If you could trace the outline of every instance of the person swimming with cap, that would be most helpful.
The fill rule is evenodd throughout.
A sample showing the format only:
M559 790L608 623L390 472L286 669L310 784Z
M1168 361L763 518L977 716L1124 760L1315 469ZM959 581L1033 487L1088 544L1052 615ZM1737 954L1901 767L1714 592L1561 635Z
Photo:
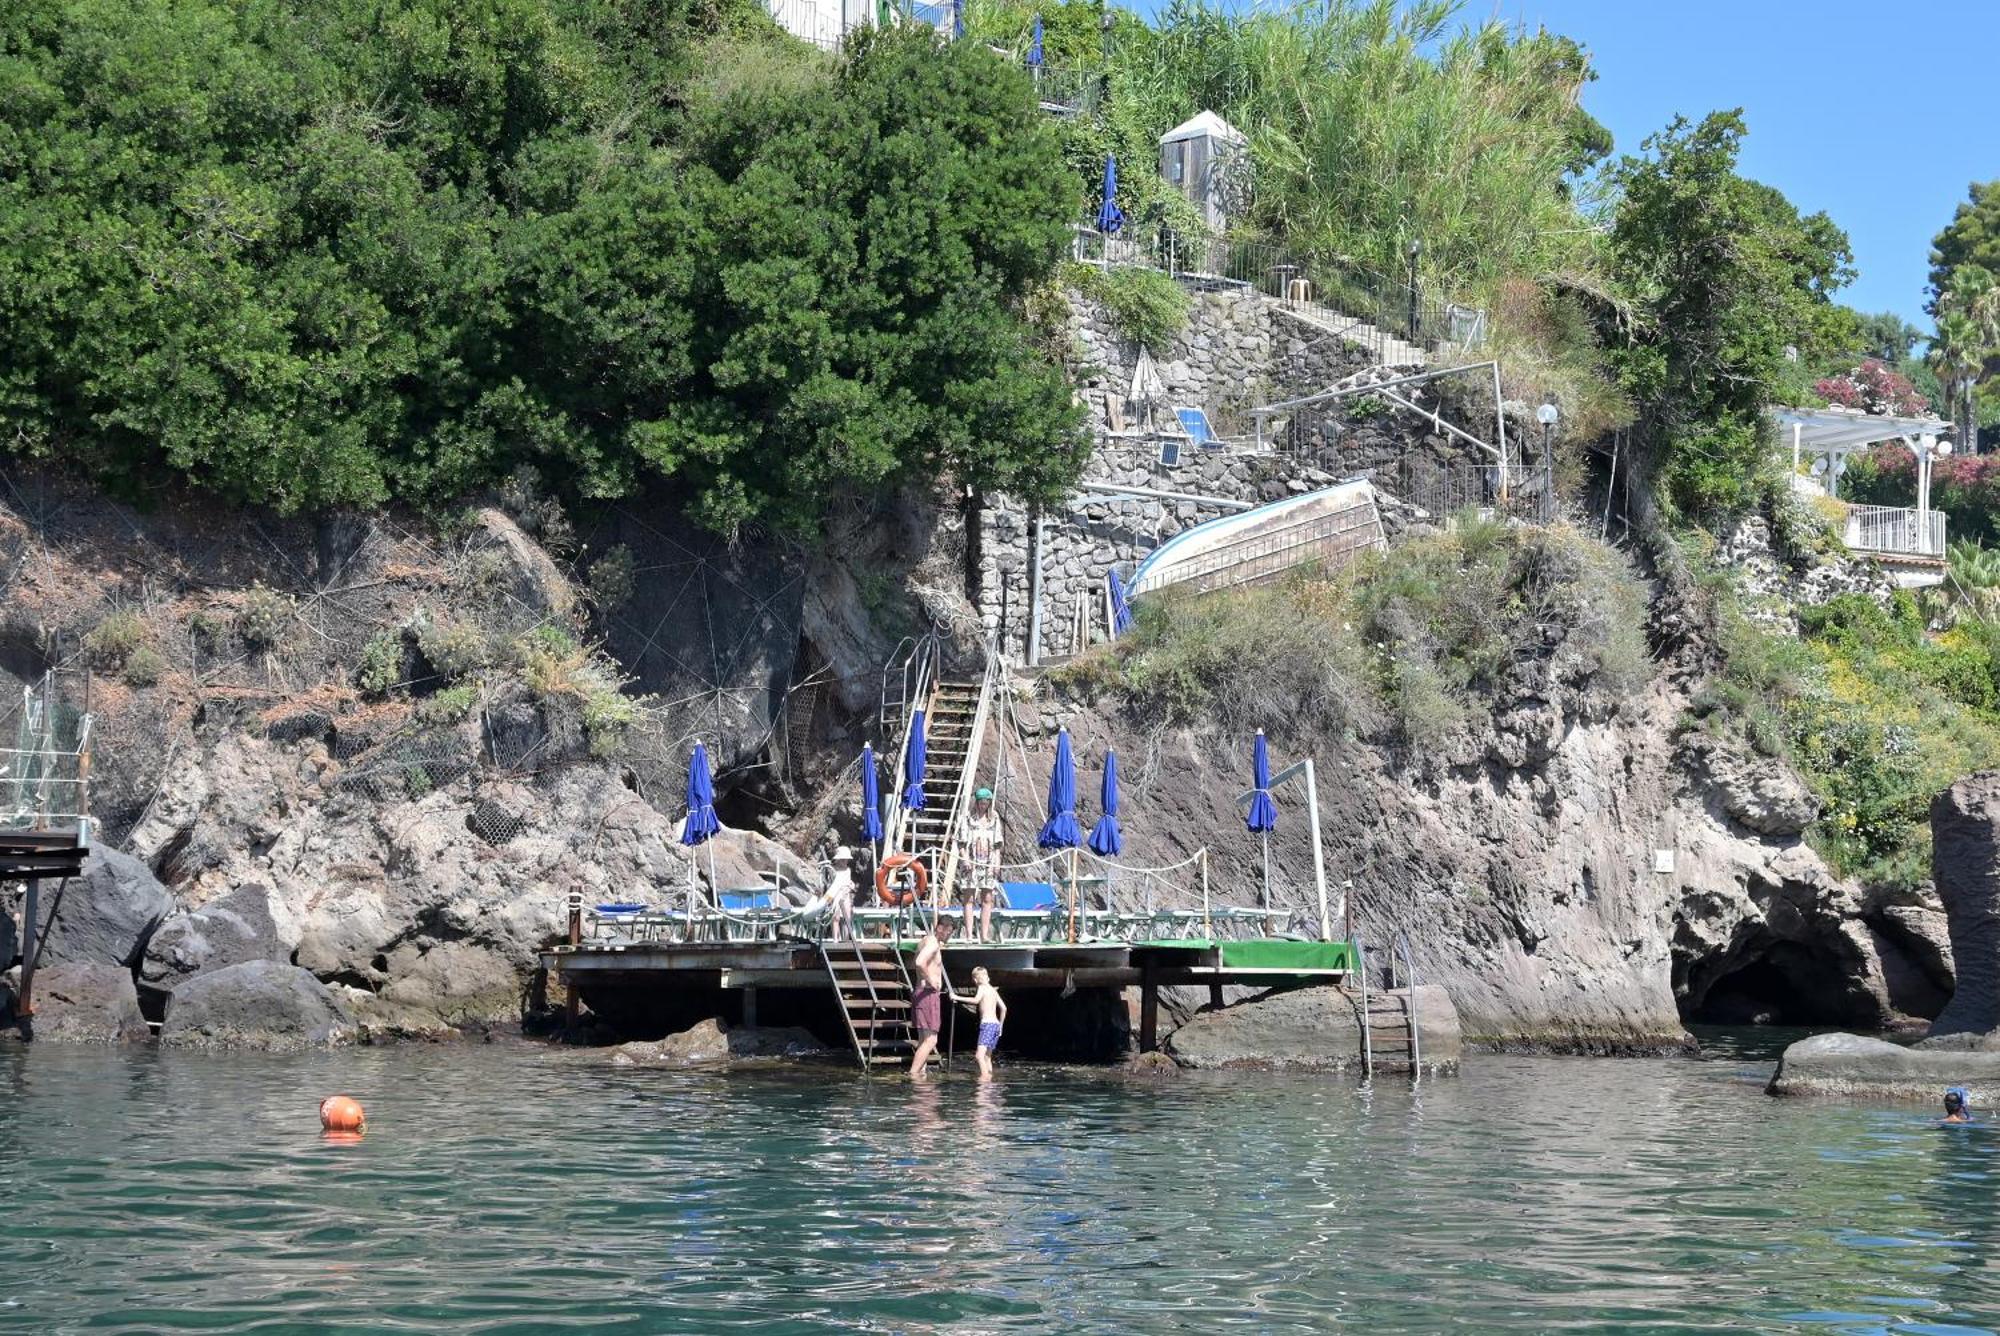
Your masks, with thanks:
M1965 1087L1955 1086L1947 1089L1944 1095L1945 1116L1942 1122L1949 1123L1967 1123L1972 1121L1969 1109L1969 1091Z
M972 812L968 815L961 838L957 883L963 916L963 928L970 939L973 935L973 909L976 901L981 909L977 940L984 941L992 938L991 916L997 891L1001 857L1002 831L999 819L993 810L993 791L981 786L975 792Z

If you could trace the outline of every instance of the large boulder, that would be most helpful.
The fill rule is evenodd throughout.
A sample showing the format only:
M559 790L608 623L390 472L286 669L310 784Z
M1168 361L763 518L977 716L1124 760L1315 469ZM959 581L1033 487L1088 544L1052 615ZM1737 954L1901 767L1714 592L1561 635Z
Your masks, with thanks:
M36 970L33 982L34 1036L37 1042L111 1044L147 1039L149 1032L130 971L113 964L71 961Z
M155 928L174 908L173 898L144 862L118 850L93 846L85 861L83 874L64 889L50 929L39 954L43 967L65 963L99 963L135 969ZM56 903L45 882L43 905Z
M380 990L384 1001L417 1012L426 1012L450 1024L471 1020L517 1020L522 1012L523 982L521 973L505 956L490 948L466 942L450 941L422 947L408 943L397 947L387 958L388 984Z
M353 1038L352 1020L333 993L306 970L283 962L253 960L200 974L176 988L170 997L160 1039L164 1046L268 1049L282 1051L331 1046Z
M2000 1031L2000 771L1985 771L1957 782L1932 802L1933 878L1947 918L1956 985L1950 1000L1931 1028L1932 1036Z
M1271 992L1220 1008L1203 1009L1171 1034L1164 1045L1175 1061L1190 1068L1229 1068L1359 1070L1363 1059L1358 999L1332 987L1308 987ZM1419 1037L1425 1069L1455 1069L1463 1051L1457 1013L1445 988L1426 984L1417 990ZM1390 1058L1386 1049L1377 1059L1385 1065Z
M1972 1089L1976 1106L2000 1096L2000 1051L1968 1052L1902 1046L1880 1039L1841 1033L1819 1034L1788 1046L1767 1089L1774 1095L1861 1095L1937 1102L1948 1085L1966 1085Z
M610 1062L620 1066L702 1067L823 1056L832 1051L808 1031L798 1028L732 1028L718 1018L703 1021L686 1030L657 1041L626 1043L610 1050Z
M252 883L240 887L196 909L172 914L161 923L146 946L140 969L140 984L159 992L170 992L199 974L252 960L288 960L289 953L271 913L269 893L264 885Z

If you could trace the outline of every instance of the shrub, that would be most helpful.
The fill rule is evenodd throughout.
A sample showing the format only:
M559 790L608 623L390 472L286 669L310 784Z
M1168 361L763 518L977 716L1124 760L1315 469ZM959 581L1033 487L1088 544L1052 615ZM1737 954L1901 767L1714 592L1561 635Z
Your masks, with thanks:
M622 543L612 547L591 564L588 571L588 584L592 598L600 612L609 613L624 605L632 596L636 587L635 563L630 548Z
M421 722L435 726L442 726L457 723L468 717L480 699L479 689L474 683L461 683L441 690L418 702L414 713Z
M1926 416L1932 411L1930 401L1909 379L1877 359L1870 358L1845 372L1816 381L1812 389L1830 404L1875 415L1904 416Z
M123 667L135 652L147 645L149 634L143 622L136 613L128 609L119 609L110 614L84 637L83 648L94 666L108 671Z
M1065 278L1081 292L1100 303L1119 334L1130 342L1156 350L1165 350L1187 327L1192 300L1178 282L1159 270L1125 267L1110 269L1072 262L1064 267Z
M385 695L401 679L403 654L403 638L399 631L384 631L376 634L365 645L355 673L356 686L365 694L378 697Z
M167 667L164 657L149 644L140 644L131 650L124 662L122 676L127 685L141 688L155 685L165 674Z
M491 664L491 651L485 635L472 625L448 618L434 619L425 615L418 620L416 635L419 651L434 673L448 680L456 680Z
M237 608L236 627L239 634L252 649L268 649L279 643L295 609L294 601L282 592L270 590L258 582L243 597Z

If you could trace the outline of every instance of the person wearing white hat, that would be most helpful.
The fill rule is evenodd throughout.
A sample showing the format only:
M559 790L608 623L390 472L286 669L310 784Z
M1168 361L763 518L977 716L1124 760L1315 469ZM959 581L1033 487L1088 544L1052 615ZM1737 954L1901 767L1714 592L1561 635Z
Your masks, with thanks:
M845 940L854 936L853 907L855 884L852 874L853 853L850 848L844 845L836 848L833 857L833 869L826 892L832 917L831 932L833 940Z

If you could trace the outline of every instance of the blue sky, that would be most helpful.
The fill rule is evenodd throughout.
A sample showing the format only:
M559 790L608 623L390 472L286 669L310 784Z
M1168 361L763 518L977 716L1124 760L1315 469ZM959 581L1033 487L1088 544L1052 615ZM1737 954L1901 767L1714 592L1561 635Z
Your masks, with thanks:
M1576 39L1591 51L1600 78L1584 92L1584 106L1611 130L1622 153L1680 112L1694 118L1718 108L1742 106L1750 129L1739 170L1780 189L1804 211L1826 210L1853 242L1859 276L1840 298L1864 311L1893 310L1927 330L1924 308L1929 240L1947 222L1971 181L2000 178L2000 103L1989 77L2000 59L2000 0L1922 0L1901 4L1830 0L1499 0L1489 9L1474 0L1464 14L1541 24Z

